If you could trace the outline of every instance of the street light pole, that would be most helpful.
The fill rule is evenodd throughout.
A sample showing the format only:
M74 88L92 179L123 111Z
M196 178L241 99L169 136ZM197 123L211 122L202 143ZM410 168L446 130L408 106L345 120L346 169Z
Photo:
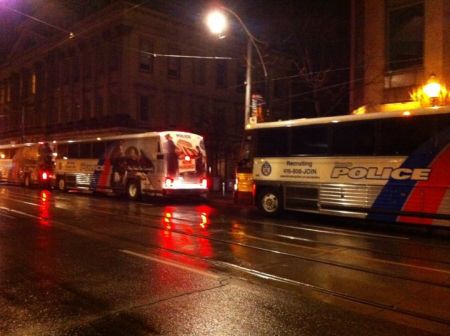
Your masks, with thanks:
M246 88L245 95L244 128L249 121L251 113L252 76L252 54L253 46L256 50L263 70L265 84L267 87L267 78L268 76L266 67L260 50L256 42L257 40L251 33L240 17L231 9L220 5L220 9L231 14L239 23L247 36L247 49L246 72ZM214 11L216 12L211 12L207 21L211 31L221 36L222 31L226 29L226 20L220 12ZM268 91L266 86L266 93Z
M244 129L247 124L249 120L251 113L251 97L252 75L252 44L250 38L248 38L247 43L247 49L246 72L246 81L245 100Z

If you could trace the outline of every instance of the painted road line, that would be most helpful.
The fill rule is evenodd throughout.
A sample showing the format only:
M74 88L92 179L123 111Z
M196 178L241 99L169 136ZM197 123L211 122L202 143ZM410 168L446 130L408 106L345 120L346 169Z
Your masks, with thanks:
M15 219L15 217L2 212L0 212L0 216L11 219Z
M202 270L192 267L176 262L163 259L159 257L154 257L147 255L142 254L127 250L119 250L120 252L140 258L157 262L163 264L181 269L190 272L192 272L205 276L218 280L221 277L215 273Z
M6 211L12 213L24 216L36 219L40 219L40 217L17 210L1 206L0 205L0 210Z

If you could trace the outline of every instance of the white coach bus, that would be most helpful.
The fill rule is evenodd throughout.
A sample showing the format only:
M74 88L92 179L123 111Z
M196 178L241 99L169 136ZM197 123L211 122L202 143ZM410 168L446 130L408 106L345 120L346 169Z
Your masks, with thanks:
M255 203L265 213L271 215L277 214L284 209L289 210L366 218L376 220L450 226L450 108L431 108L414 111L390 112L294 120L256 124L247 127L244 147L244 155L237 171L237 196L251 192ZM249 189L249 181L253 181L253 187ZM240 189L239 180L244 186Z
M53 143L56 149L55 172L55 188L62 191L70 189L87 190L95 192L103 192L124 195L133 200L138 199L143 195L191 195L206 196L207 190L206 163L206 152L202 137L192 133L172 131L168 132L152 132L86 139L60 141Z

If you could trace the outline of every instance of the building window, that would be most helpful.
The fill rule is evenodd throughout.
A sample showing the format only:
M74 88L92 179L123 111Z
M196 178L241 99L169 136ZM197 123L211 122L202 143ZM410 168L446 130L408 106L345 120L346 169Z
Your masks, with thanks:
M104 51L102 47L99 47L97 51L97 55L95 59L95 71L97 76L99 77L103 75L104 71L104 66L105 58Z
M62 75L62 84L67 84L69 83L70 73L70 63L71 63L69 58L65 58L63 62Z
M168 57L168 77L172 79L180 79L181 71L181 60L178 56L177 58L176 55L180 55L180 50L175 48L169 48L169 53L170 55L174 55L176 57Z
M108 67L109 65L109 70L114 71L118 70L121 62L121 50L119 46L119 43L115 43L109 46L109 62Z
M91 55L92 54L88 53L84 55L83 62L83 76L86 80L87 79L91 78L92 66Z
M53 90L59 87L60 83L60 63L57 59L55 61L49 64L48 78L48 82L47 87L52 90Z
M153 52L153 43L149 41L141 41L140 44L140 54L139 67L139 71L149 73L153 73L153 71L154 63L153 65L154 58L152 54Z
M167 106L166 121L167 127L173 127L177 126L177 120L180 120L181 116L180 109L180 98L178 94L169 94L167 97Z
M35 69L32 75L32 94L34 94L40 97L42 97L46 91L45 84L46 86L46 78L45 69L43 65L44 64L38 64Z
M103 97L101 96L97 96L96 98L95 107L96 115L97 117L101 117L103 114Z
M216 87L219 88L226 88L227 84L227 63L224 61L218 61L216 64Z
M90 100L88 99L84 99L83 114L84 118L86 119L90 118L91 111L91 107Z
M145 96L141 95L140 97L139 95L139 117L141 121L149 121L149 116L150 100L149 96Z
M72 80L75 84L76 83L79 81L80 71L80 66L79 61L78 54L75 54L72 60Z
M10 103L11 101L11 83L8 79L5 83L5 91L6 99L6 103Z
M36 76L36 72L33 71L31 77L31 94L34 95L36 94L36 83L37 85Z
M394 71L423 65L424 39L424 6L423 2L416 3L408 6L398 6L400 0L388 0L387 5L387 12L388 16L387 23L387 64L388 70Z
M191 126L193 131L196 132L202 133L206 130L205 127L206 123L205 121L208 117L207 112L207 108L208 104L206 99L199 98L197 99L192 100L191 107Z
M81 106L79 101L78 98L76 98L73 100L72 113L72 120L80 120L82 119L81 110Z
M206 81L206 63L204 60L200 59L194 59L193 62L193 83L199 85L204 85Z
M109 99L109 113L110 115L114 115L118 113L119 111L119 102L118 95L116 94L110 94Z

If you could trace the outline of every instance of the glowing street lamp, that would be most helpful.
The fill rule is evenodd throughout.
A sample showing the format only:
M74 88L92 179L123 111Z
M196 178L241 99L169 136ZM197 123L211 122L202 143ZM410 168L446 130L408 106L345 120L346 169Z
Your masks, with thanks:
M225 15L221 12L216 10L216 11L209 13L206 19L206 23L212 33L216 35L221 36L223 33L228 27L228 23Z
M251 76L252 64L252 48L255 47L263 69L265 81L267 87L267 70L260 51L257 45L256 40L242 20L235 12L228 8L221 6L219 10L215 10L209 13L206 18L206 23L212 33L216 35L220 38L224 38L224 33L228 26L227 19L224 12L231 14L240 24L247 36L247 52L246 75L245 107L244 129L249 120L251 107L251 92L252 80Z

